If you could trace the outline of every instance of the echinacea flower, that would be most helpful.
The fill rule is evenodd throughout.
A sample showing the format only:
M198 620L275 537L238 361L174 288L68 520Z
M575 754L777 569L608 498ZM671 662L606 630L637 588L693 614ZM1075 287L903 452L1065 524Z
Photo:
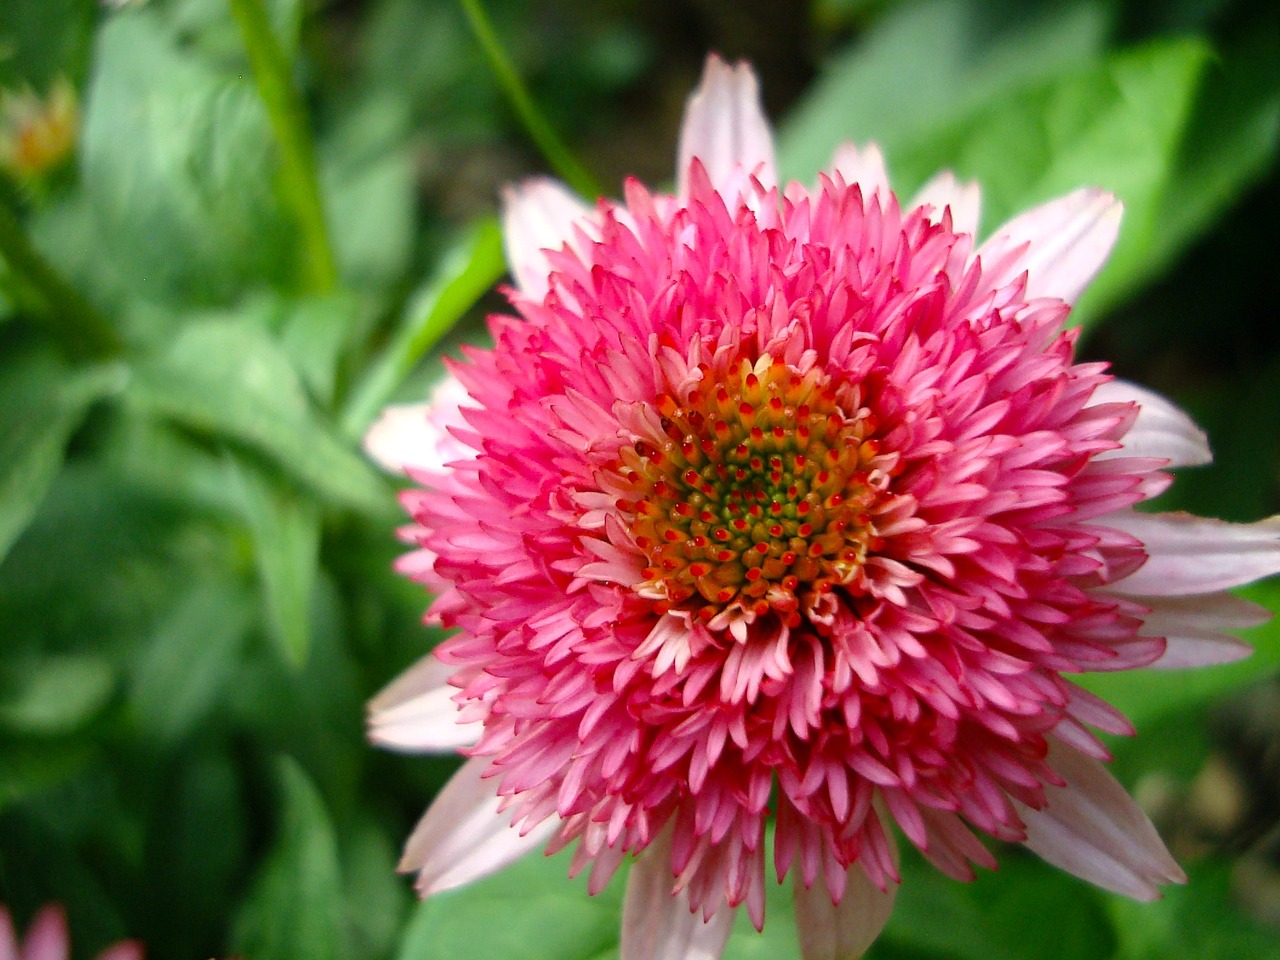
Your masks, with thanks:
M61 907L55 904L48 904L41 909L32 920L22 941L19 940L7 907L0 905L0 960L69 960L71 953L66 917ZM143 960L144 952L139 941L117 941L97 955L96 960Z
M805 958L857 957L876 936L893 908L899 833L942 871L964 881L995 860L976 834L1022 843L1050 862L1107 889L1146 901L1183 876L1145 815L1101 765L1109 753L1093 732L1133 733L1123 715L1068 679L1075 673L1223 663L1248 651L1230 632L1268 615L1227 591L1280 570L1280 521L1243 525L1133 509L1168 486L1170 469L1208 461L1205 436L1170 402L1073 358L1070 305L1108 257L1122 208L1109 193L1084 189L1020 215L977 244L978 189L942 173L905 207L889 189L880 152L843 147L814 189L776 183L771 140L751 70L712 57L684 118L674 196L628 181L623 200L586 207L556 183L536 180L508 192L504 218L516 316L492 317L493 349L468 348L437 403L379 427L376 448L420 485L404 495L416 547L399 566L437 594L428 617L456 632L371 704L371 738L400 750L460 750L469 757L410 837L402 865L425 896L494 871L537 845L572 848L595 893L629 857L621 957L718 956L737 906L763 925L767 818L778 880L791 877Z

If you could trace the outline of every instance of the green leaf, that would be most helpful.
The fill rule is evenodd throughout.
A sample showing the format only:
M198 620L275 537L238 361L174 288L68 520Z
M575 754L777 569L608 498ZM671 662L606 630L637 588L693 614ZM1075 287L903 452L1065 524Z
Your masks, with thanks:
M1276 957L1276 932L1247 917L1232 894L1232 871L1230 863L1219 860L1207 860L1188 865L1189 879L1187 885L1164 888L1164 899L1154 903L1137 903L1118 897L1107 898L1121 941L1116 960L1260 960Z
M235 952L260 960L339 960L347 955L341 939L341 881L336 838L325 804L303 769L292 759L284 758L279 763L282 819L272 848L235 923L232 938Z
M400 326L393 339L358 385L342 417L343 430L350 436L359 436L426 352L457 324L502 274L505 269L500 230L494 220L478 221L442 260L434 275L411 299Z
M243 591L233 584L216 579L198 583L177 600L157 626L132 665L129 701L136 724L147 737L166 746L179 742L202 721L217 701L237 666L239 652L251 622L251 609Z
M1148 670L1090 674L1079 679L1080 683L1120 709L1139 729L1163 715L1205 704L1233 690L1238 689L1275 674L1280 667L1280 621L1274 620L1242 634L1256 648L1252 656L1234 663L1188 670ZM1244 596L1273 610L1280 609L1280 582L1271 580L1238 591Z
M30 357L0 366L0 562L32 519L62 465L66 444L93 401L120 386L124 371L114 367L98 368L68 374L46 357Z
M87 766L91 758L90 746L80 740L27 740L11 741L0 739L0 804L0 814L10 806L42 793L74 777Z
M393 503L387 486L360 455L338 439L309 402L296 371L280 347L259 327L231 320L214 319L188 322L164 353L139 363L126 397L131 403L197 431L239 442L277 463L301 482L333 502L371 513L386 511Z
M296 668L306 663L311 636L311 601L319 555L321 516L316 504L281 482L265 475L253 465L228 457L227 465L233 481L240 493L253 544L255 558L263 588L268 626L286 661Z
M250 283L286 279L289 245L272 185L277 158L263 108L252 82L228 68L219 69L184 52L166 30L158 11L143 10L110 17L99 34L95 69L87 99L82 139L83 183L98 222L101 254L113 261L127 285L139 297L164 302L221 302Z
M472 884L432 896L418 905L408 926L396 960L441 960L464 957L473 960L599 960L617 946L621 907L622 876L615 877L605 891L593 898L587 895L583 881L567 881L568 856L548 858L537 851L499 873Z
M115 667L106 658L88 654L45 656L27 666L16 693L9 696L0 707L0 725L24 734L45 736L65 734L83 727L101 711L114 692L116 677Z
M843 142L877 142L888 152L895 189L903 196L896 163L898 148L917 142L950 125L955 118L1019 88L1092 60L1102 48L1107 23L1102 6L1092 3L1037 5L979 0L907 3L883 16L866 35L830 63L779 131L779 165L786 176L810 183L818 170L827 167L836 147Z

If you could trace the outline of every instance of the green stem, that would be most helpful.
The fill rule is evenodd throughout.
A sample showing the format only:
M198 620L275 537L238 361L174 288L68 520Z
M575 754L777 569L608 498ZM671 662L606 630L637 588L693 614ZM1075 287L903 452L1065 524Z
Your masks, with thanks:
M475 37L481 46L499 83L528 134L556 173L575 190L583 196L593 200L602 195L599 185L560 140L548 122L535 105L527 89L501 45L480 0L460 0Z
M260 0L228 0L238 25L281 156L280 175L284 200L290 205L299 229L303 258L305 292L318 295L332 291L337 286L337 272L320 193L314 149L302 101L292 82L290 64L276 36Z
M101 314L57 273L55 269L35 250L18 220L8 208L0 203L0 253L14 277L37 295L46 309L42 317L70 354L80 359L101 358L121 351L122 343L115 330Z

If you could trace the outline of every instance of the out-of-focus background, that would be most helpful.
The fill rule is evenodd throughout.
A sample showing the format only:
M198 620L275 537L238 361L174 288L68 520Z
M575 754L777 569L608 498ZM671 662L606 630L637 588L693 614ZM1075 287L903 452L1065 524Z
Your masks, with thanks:
M0 898L23 924L44 901L66 904L79 958L126 934L163 960L425 960L431 958L586 960L616 956L622 878L595 900L565 878L565 858L525 860L503 875L420 905L394 870L400 843L456 762L381 754L364 742L364 701L439 638L418 622L427 598L394 575L396 488L362 458L358 439L383 402L421 398L439 371L439 353L482 333L504 265L492 215L503 183L577 164L612 196L629 173L656 184L671 181L679 114L709 49L754 61L779 135L783 174L810 182L840 140L879 141L904 198L941 166L983 181L985 231L1020 209L1081 185L1104 185L1124 198L1127 218L1112 262L1079 306L1083 354L1179 400L1209 430L1218 462L1182 475L1163 505L1244 521L1280 510L1280 245L1280 14L1271 0L1104 0L1058 3L862 0L487 0L492 31L566 155L540 153L482 50L462 3L435 0L2 0L0 15ZM1158 905L1137 905L1099 892L1017 851L1000 851L1001 870L960 886L907 857L898 910L870 956L884 960L1175 960L1280 957L1280 626L1252 631L1259 653L1244 663L1186 674L1096 678L1089 683L1129 712L1141 735L1115 744L1116 771L1152 814L1191 877ZM786 898L771 898L765 935L737 930L728 957L796 956ZM1280 586L1262 583L1248 595L1280 609Z

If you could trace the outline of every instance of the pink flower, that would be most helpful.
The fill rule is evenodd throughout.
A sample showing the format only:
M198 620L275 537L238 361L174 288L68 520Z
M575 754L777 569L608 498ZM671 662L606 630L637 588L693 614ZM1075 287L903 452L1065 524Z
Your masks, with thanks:
M737 905L763 925L766 819L774 819L773 861L779 880L791 875L805 958L857 957L885 924L899 880L895 836L901 834L941 870L963 881L995 860L975 833L1019 843L1094 884L1146 901L1183 876L1146 817L1103 767L1109 753L1092 732L1132 733L1126 718L1067 678L1076 672L1216 664L1248 653L1230 631L1267 615L1227 591L1280 570L1280 520L1244 525L1132 510L1171 482L1164 470L1208 461L1204 435L1169 402L1074 359L1069 306L1106 259L1119 229L1120 203L1106 192L1082 190L1018 216L977 245L978 189L942 173L905 207L889 189L880 152L843 147L815 189L776 184L770 136L750 70L712 57L683 122L675 196L627 182L624 202L585 207L554 182L532 181L507 194L505 219L517 317L492 317L493 349L472 348L451 370L468 397L447 405L448 445L423 444L391 455L421 486L404 495L417 548L400 566L437 593L429 618L458 632L371 703L372 739L408 751L460 749L470 758L414 830L402 860L424 896L496 870L549 838L599 890L623 860L634 856L625 899L621 957L719 956Z
M24 941L19 943L12 919L6 907L0 904L0 960L69 960L70 954L69 935L65 913L57 904L48 904L39 911L28 927ZM107 947L97 955L97 960L143 960L144 950L138 941L121 941Z

